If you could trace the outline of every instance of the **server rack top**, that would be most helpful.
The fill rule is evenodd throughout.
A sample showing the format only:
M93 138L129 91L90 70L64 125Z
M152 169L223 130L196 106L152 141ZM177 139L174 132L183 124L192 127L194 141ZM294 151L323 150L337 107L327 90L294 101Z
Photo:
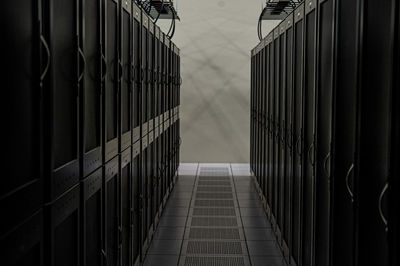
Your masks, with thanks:
M133 8L133 15L136 20L140 22L141 22L141 13L142 13L140 8L137 4L133 3L132 2Z
M279 24L273 31L273 36L274 40L278 38L280 34L279 33Z
M313 10L314 10L316 6L316 2L318 1L314 0L306 0L305 3L305 13L307 14Z
M130 1L122 1L122 7L130 13L132 9L132 2Z
M148 29L149 25L149 19L146 13L142 10L141 15L142 13L142 26L147 29Z
M294 23L296 23L301 20L303 19L304 15L304 3L303 3L297 7L294 12Z
M278 25L279 31L279 35L281 35L285 33L287 28L287 24L286 19L284 20Z
M150 19L148 19L148 24L149 32L152 34L154 34L154 24L152 20Z
M284 21L286 29L286 30L290 29L293 25L293 20L294 12L292 12L292 13L288 15L288 16Z
M155 24L154 23L155 31L155 37L158 39L160 39L160 27Z

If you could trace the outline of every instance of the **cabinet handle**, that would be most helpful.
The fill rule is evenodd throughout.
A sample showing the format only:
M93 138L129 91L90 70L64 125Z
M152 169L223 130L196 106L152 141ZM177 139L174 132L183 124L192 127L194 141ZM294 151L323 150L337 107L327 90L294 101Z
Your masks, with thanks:
M296 141L295 147L296 145L296 151L299 156L301 156L301 150L299 152L299 146L300 148L301 149L301 146L299 145L301 140L301 136L299 136Z
M119 59L118 61L119 72L118 79L119 84L122 80L123 76L123 65L121 61Z
M79 82L83 79L86 67L86 59L84 54L81 48L79 46L78 51L78 52L82 60L83 64L82 71L80 75L79 74L78 82Z
M328 159L330 158L331 154L331 152L329 151L324 160L324 170L327 177L331 176L330 175L328 171L327 164L329 160Z
M383 197L385 194L388 188L388 182L386 182L380 194L379 199L378 207L379 209L379 213L381 217L382 222L384 223L386 233L388 230L388 225L387 218L384 216L382 208L382 201Z
M101 57L103 64L103 69L104 71L102 76L101 79L103 81L105 80L107 73L107 62L105 57L103 53L101 56Z
M43 81L47 74L50 66L51 56L50 50L46 40L45 39L43 35L40 35L40 40L45 49L47 56L47 60L45 68L40 76L40 82L41 88L43 85Z
M313 141L310 146L308 150L308 157L310 162L313 167L314 165L314 161L312 157L311 156L311 152L313 149L314 145L314 141Z
M352 163L348 171L347 172L345 180L346 184L346 187L349 194L351 198L351 202L354 202L354 197L353 193L350 188L349 183L349 178L351 173L354 168L354 164Z

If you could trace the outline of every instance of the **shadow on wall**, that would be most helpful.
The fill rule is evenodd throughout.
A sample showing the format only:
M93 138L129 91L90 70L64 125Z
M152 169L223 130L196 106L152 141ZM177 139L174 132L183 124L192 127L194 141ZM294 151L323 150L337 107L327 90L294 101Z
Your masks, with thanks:
M182 21L177 22L175 35L173 40L181 49L181 73L183 81L181 89L181 134L182 138L181 157L181 162L221 162L244 163L249 161L250 119L250 50L258 43L257 30L257 20L262 6L259 1L225 0L205 0L201 1L191 0L179 1L178 11ZM264 34L273 29L280 21L264 22L263 27ZM160 21L160 25L164 30L168 29L170 21Z

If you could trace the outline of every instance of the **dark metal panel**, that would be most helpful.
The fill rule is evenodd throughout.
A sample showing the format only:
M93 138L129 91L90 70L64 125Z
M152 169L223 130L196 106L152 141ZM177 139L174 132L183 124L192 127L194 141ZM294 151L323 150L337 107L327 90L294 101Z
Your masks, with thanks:
M284 213L283 212L284 228L282 228L282 233L285 244L283 246L284 255L289 262L289 248L291 245L291 237L292 227L291 222L292 206L293 172L293 147L294 143L293 128L293 111L294 113L293 104L293 99L294 95L293 91L294 87L293 77L294 63L293 53L294 47L294 35L293 24L294 20L293 14L290 14L285 21L286 27L286 33L285 37L286 44L285 55L286 53L285 62L285 72L286 70L285 81L286 94L285 101L285 147L284 145L285 153L285 161L284 168L285 166L284 185L284 203L283 207Z
M45 265L79 265L80 247L80 241L79 237L80 231L80 186L78 183L77 185L62 195L62 196L52 203L45 207L45 222L44 226L45 230L45 246L44 250L45 254Z
M141 135L142 137L148 134L148 120L149 116L148 111L148 89L149 91L148 82L149 78L147 68L148 70L148 55L149 51L148 47L148 21L149 19L144 11L142 9L142 13L141 42L141 78L142 76L141 99L142 104L141 113L141 117L142 131Z
M2 235L0 238L0 247L2 251L2 265L6 266L17 265L32 265L39 266L44 265L43 254L44 247L43 240L43 212L41 209L16 229L6 235Z
M119 188L120 184L119 161L119 155L106 164L104 168L105 172L104 174L103 193L103 197L104 207L103 211L104 237L105 242L104 245L104 249L106 252L106 257L107 265L117 266L120 261L119 252L119 244L121 235L120 228L120 203L119 194L120 196Z
M120 40L119 49L120 53L119 58L119 74L120 80L119 84L120 88L119 98L120 106L120 116L119 120L120 144L119 153L131 146L132 140L132 128L133 130L132 121L133 102L132 87L132 51L133 29L132 31L133 23L131 1L121 1L120 33L119 40Z
M336 1L335 30L335 41L334 104L334 108L332 160L332 180L333 184L332 197L332 220L333 226L331 230L331 254L332 258L331 265L335 266L344 265L354 265L355 253L355 221L354 188L354 172L356 133L356 120L357 116L356 112L358 84L357 80L359 55L359 40L357 36L359 35L359 28L358 17L354 15L358 13L359 1L342 1Z
M102 187L103 177L103 170L101 167L81 182L81 226L82 230L80 235L82 245L81 254L81 265L87 266L92 265L105 265L105 258L102 254L105 252L102 248L103 238L102 229L103 225L102 221L103 213Z
M269 105L269 143L268 147L269 151L268 176L268 194L267 192L268 199L267 199L269 207L272 209L273 205L273 189L274 181L273 183L274 155L274 96L274 80L275 82L274 65L275 59L274 52L274 48L273 33L271 33L268 38L270 43L269 46Z
M132 205L131 201L132 197L132 166L131 161L132 159L131 148L129 148L123 152L120 158L121 162L120 171L120 183L119 187L120 193L120 210L121 212L120 217L121 217L119 226L120 226L120 242L121 265L130 265L132 260L132 240L131 240L133 224L132 217Z
M119 46L119 42L118 38L119 34L119 5L118 1L110 0L103 0L104 8L103 12L104 16L104 27L103 36L104 50L103 52L105 57L107 70L104 83L103 104L103 119L104 159L104 164L117 155L118 151L118 144L119 126L118 128L119 110L120 107L119 102L120 93L119 88L119 83L121 79L120 72Z
M334 59L333 49L334 41L334 24L335 0L318 0L318 19L317 56L316 109L316 154L315 177L316 181L315 220L315 265L329 265L330 235L331 191L331 173L330 169L332 130L333 79Z
M389 253L387 227L388 203L387 193L389 186L388 181L390 161L390 154L391 114L392 80L394 45L395 0L378 1L364 0L361 7L361 24L362 58L361 69L359 78L360 82L358 116L355 172L357 177L356 182L355 198L357 209L358 223L358 248L357 261L359 265L366 264L377 265L389 265Z
M141 12L138 6L134 3L132 3L133 27L133 60L132 58L133 66L133 101L133 105L132 124L133 128L132 133L132 143L136 143L140 139L141 133L141 112L142 108L141 93L141 82L142 78L141 65Z
M142 201L141 192L141 183L142 181L140 177L141 172L140 167L140 156L133 155L132 164L132 184L131 188L132 190L132 198L133 218L132 225L133 223L132 238L132 262L134 263L138 260L140 260L141 255L141 229L142 225L141 216L142 211L141 208ZM141 143L137 142L139 147L136 147L136 149L140 149L140 144ZM134 148L134 155L135 153L135 146Z
M100 167L102 163L102 121L101 117L102 107L102 74L105 70L102 63L102 48L101 44L102 18L102 8L100 0L80 0L80 22L79 26L80 34L81 59L80 66L84 74L83 79L80 83L81 103L81 128L80 145L82 161L81 178L87 177L92 172Z
M78 6L76 2L58 0L47 2L42 6L43 30L44 39L48 40L47 49L44 49L49 57L49 61L48 76L44 82L43 98L45 105L45 112L44 121L46 121L46 129L43 136L47 141L45 147L46 159L45 164L47 184L49 188L45 193L46 200L53 200L79 182L79 145L78 141L79 131L79 90L78 81L82 79L82 73L79 73L78 64Z
M294 262L298 266L301 262L301 235L302 229L301 225L302 219L303 178L303 145L303 119L304 99L303 74L304 70L303 66L304 56L304 4L302 4L294 12L295 19L294 30L294 64L293 83L294 87L293 104L294 113L293 120L293 137L294 143L293 147L294 152L293 165L293 191L292 204L293 208L292 215L292 239L290 248Z

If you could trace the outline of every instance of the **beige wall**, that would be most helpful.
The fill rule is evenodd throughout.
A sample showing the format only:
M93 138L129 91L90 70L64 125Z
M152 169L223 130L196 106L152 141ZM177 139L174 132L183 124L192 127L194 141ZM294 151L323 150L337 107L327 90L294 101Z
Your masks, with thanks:
M181 50L181 73L183 80L181 91L181 133L182 137L181 162L219 162L244 163L249 161L249 148L250 70L250 50L258 43L257 30L257 21L261 8L261 1L254 0L179 0L177 8L182 21L177 22L175 35L173 40ZM263 28L264 37L278 22L276 21L263 22ZM159 25L164 31L168 31L169 21L160 21Z

